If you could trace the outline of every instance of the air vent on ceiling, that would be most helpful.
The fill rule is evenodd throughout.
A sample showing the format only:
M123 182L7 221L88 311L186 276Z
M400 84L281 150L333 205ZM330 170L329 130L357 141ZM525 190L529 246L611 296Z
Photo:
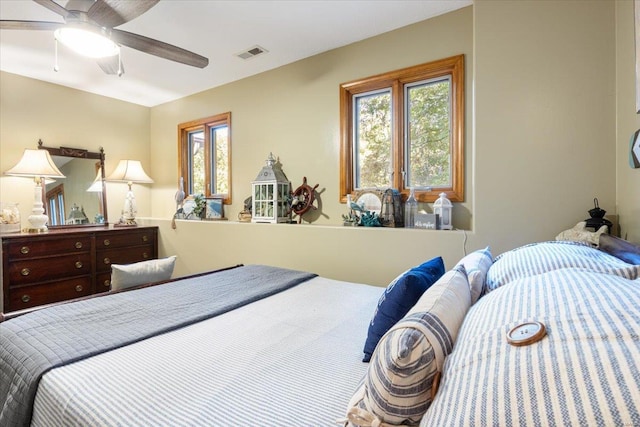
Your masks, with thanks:
M260 46L256 45L235 55L239 57L246 60L268 52L267 50Z

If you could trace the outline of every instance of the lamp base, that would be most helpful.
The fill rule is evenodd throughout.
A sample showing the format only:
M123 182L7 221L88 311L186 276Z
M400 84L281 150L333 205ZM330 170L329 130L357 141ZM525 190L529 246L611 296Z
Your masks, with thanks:
M135 219L127 219L121 218L118 222L114 224L114 227L137 227L137 223L136 223Z
M46 233L49 231L47 227L45 225L44 227L36 228L26 228L22 230L25 233Z
M29 227L27 227L24 231L28 233L44 233L48 232L47 224L49 220L48 216L44 214L44 209L42 201L42 190L41 181L36 177L36 184L34 188L34 204L32 209L32 213L28 218Z
M122 211L122 215L117 223L113 225L116 227L136 227L137 225L135 218L136 213L137 213L135 197L131 189L131 182L128 182L129 190L125 199L124 206Z

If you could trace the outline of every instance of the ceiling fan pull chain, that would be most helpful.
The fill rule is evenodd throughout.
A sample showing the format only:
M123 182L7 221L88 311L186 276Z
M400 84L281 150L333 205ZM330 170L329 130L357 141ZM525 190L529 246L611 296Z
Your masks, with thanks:
M123 73L122 66L122 61L121 56L122 48L118 49L118 69L117 73L118 77L121 77Z
M54 71L57 72L59 71L58 60L58 43L57 39L53 39L55 40L55 54Z

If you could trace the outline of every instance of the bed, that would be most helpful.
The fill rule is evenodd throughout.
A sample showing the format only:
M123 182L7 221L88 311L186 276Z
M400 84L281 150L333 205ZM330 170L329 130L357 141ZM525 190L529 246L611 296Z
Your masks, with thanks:
M50 307L0 322L0 425L65 426L353 426L620 425L640 425L640 264L637 246L605 237L604 251L585 244L550 242L531 244L492 258L489 248L471 253L446 272L433 259L399 275L387 288L332 280L304 272L265 266L243 266L110 295ZM545 336L529 345L510 345L505 336L514 328L526 322L539 322L545 326ZM374 334L376 343L368 363L363 363L363 347ZM420 291L407 296L419 283Z

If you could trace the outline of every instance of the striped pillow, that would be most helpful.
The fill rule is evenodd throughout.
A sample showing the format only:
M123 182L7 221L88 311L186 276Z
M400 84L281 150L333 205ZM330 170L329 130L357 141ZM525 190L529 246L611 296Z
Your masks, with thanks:
M381 422L394 425L416 426L432 402L431 394L435 376L441 371L446 357L453 348L459 327L470 305L470 290L464 266L459 266L444 275L431 287L426 291L407 315L385 334L380 341L373 355L366 375L361 385L349 403L347 414L350 426L376 425Z
M615 275L629 279L634 280L640 277L640 267L631 265L613 256L598 250L585 243L562 241L545 242L530 244L507 252L497 257L487 275L485 292L489 292L516 280L554 270L573 268L594 272Z
M486 275L493 262L492 254L489 247L482 250L478 250L467 255L459 261L457 265L463 265L466 271L471 293L471 305L475 304L484 289L485 283Z

